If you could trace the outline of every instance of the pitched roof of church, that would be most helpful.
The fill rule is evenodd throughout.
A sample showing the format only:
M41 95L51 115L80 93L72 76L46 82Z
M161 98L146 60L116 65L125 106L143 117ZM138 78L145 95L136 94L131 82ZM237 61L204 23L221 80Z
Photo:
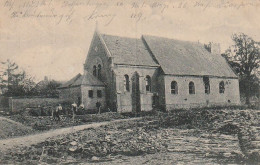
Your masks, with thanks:
M165 74L178 75L195 75L202 76L207 75L207 76L230 77L237 78L237 77L224 58L219 54L213 54L207 51L202 44L194 42L176 40L167 38L144 35L142 38L131 38L115 36L100 34L105 43L114 60L113 60L115 64L137 65L148 66L161 66L161 67Z
M165 74L184 75L197 75L201 76L206 75L212 76L227 77L237 77L224 58L219 54L213 54L207 51L202 44L195 42L183 41L165 38L152 36L144 36L142 37L149 47L152 53L155 57L159 63Z
M83 85L98 86L104 86L104 83L99 80L94 76L86 71L85 72L82 76L80 73L78 74L70 80L63 84L60 88L76 87L79 86Z
M116 64L127 64L132 65L151 66L159 66L153 59L152 57L147 50L147 49L140 38L131 38L115 36L103 34L99 35L101 36L110 52L112 57L114 57L112 61Z

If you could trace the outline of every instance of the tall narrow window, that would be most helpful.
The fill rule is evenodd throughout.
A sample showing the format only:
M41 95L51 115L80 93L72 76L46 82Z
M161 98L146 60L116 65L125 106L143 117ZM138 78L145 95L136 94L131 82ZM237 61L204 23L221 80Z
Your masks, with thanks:
M128 92L130 91L129 82L129 76L128 75L124 75L125 79L124 81L125 91L129 91Z
M189 94L195 94L195 86L193 82L191 81L189 84Z
M205 88L205 92L206 94L210 94L210 84L209 77L203 77L204 86Z
M225 89L224 81L221 81L219 84L219 93L224 93Z
M98 68L97 74L99 80L100 78L101 80L101 65L99 63Z
M151 77L148 75L147 74L145 81L146 79L146 91L147 91L151 92Z
M93 67L93 74L96 78L97 73L97 69L95 64Z
M89 98L93 98L93 90L89 90L88 93Z
M178 94L178 86L176 81L172 81L171 84L171 94Z

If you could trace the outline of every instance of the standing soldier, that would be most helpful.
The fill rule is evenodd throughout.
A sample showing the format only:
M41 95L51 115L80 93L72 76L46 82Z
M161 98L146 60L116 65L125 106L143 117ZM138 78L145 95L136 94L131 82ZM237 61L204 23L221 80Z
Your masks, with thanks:
M73 121L74 123L75 114L77 110L77 104L74 102L72 105L72 115Z
M110 112L111 112L110 108L111 108L110 102L108 100L107 105L107 111Z
M54 120L58 120L59 122L60 118L59 113L60 109L62 110L62 108L60 104L59 104L53 112L53 118Z
M59 122L60 119L60 114L61 114L63 109L62 108L61 104L59 104L59 107L58 105L56 112L57 110L57 118Z
M81 103L78 110L79 112L77 113L81 114L84 114L84 104Z
M101 103L98 101L96 104L97 110L100 115L101 106Z

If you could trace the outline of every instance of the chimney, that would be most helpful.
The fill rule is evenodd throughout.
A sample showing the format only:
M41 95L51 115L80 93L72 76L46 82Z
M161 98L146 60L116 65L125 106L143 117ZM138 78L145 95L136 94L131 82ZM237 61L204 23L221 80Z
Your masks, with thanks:
M217 43L210 42L210 52L213 54L220 54L220 45L221 44Z

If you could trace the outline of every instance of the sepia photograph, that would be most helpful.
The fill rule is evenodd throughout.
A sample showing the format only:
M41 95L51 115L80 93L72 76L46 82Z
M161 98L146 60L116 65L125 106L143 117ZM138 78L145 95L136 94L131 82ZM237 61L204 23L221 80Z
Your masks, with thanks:
M260 0L0 0L0 164L43 165L53 164L108 165L217 165L260 165L260 159Z

